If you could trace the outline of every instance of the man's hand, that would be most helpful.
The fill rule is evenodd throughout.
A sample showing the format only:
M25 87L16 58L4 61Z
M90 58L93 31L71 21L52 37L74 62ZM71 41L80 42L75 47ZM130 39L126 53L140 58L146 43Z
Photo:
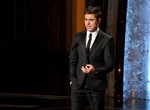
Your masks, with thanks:
M95 68L92 66L94 65L88 64L84 67L83 65L81 68L81 70L84 71L82 72L86 74L95 73Z

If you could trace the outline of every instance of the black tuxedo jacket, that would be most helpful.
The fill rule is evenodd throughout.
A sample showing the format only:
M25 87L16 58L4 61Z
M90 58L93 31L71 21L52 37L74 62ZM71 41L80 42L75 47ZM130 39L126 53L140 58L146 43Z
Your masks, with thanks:
M99 30L98 34L90 50L89 58L90 64L91 64L95 67L97 72L96 74L92 73L91 72L88 76L87 74L86 83L88 88L92 90L97 90L97 91L101 90L105 90L107 86L107 83L106 74L112 71L114 67L114 42L112 37L105 33L101 30ZM86 44L86 31L81 32L77 33L76 33L73 38L73 39L70 56L70 77L71 85L73 89L79 89L82 85L85 78L85 74L82 72L81 67L86 65L87 63Z

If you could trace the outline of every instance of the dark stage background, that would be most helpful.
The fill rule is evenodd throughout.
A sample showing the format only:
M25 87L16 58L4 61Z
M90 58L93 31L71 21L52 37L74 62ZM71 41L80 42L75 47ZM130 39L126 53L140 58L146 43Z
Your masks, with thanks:
M53 0L43 0L45 1L39 0L2 0L0 3L2 5L1 24L0 46L1 50L0 63L1 63L0 76L0 92L22 93L46 94L61 95L66 95L68 91L67 88L68 84L68 53L65 52L65 27L64 23L65 19L65 4L64 0L58 1L60 0L51 1Z
M74 2L70 0L0 0L1 13L1 17L0 24L1 27L0 36L0 96L1 98L0 103L7 104L9 99L11 105L14 101L20 104L20 99L16 98L20 94L20 98L24 100L25 97L29 98L29 101L32 98L37 100L37 96L40 100L38 103L39 105L44 104L45 107L45 100L44 103L40 99L48 99L48 106L49 104L49 100L57 99L56 103L51 105L58 105L58 99L69 106L68 101L70 93L69 76L69 48L71 47L72 35L76 30L76 18L73 22L72 18L77 16L72 7L72 4L75 8L77 4L73 4ZM123 91L123 71L118 70L123 70L124 44L126 9L127 1L123 0L115 1L119 4L114 4L113 5L114 1L102 0L84 0L86 1L85 5L86 7L90 5L101 6L103 14L103 20L100 28L104 31L114 36L116 40L116 56L117 56L115 68L114 77L111 77L112 81L109 83L114 83L114 88L112 87L110 91L115 93L110 104L112 106L119 107L123 107L123 99L122 95ZM66 97L52 97L56 95L57 96L68 96ZM118 13L116 18L112 13ZM118 6L118 9L112 7L115 7ZM32 99L31 103L35 102ZM68 8L71 8L68 12Z
M0 0L1 8L1 20L0 47L0 62L1 66L0 73L0 93L25 93L30 94L63 95L68 95L70 90L69 81L69 63L68 65L69 58L69 54L66 50L66 43L71 44L70 41L66 41L67 37L66 32L66 0ZM107 0L102 0L100 3L99 0L86 0L86 6L91 5L100 5L104 7L101 7L103 12L107 12ZM102 26L102 30L106 31L106 19L103 20ZM104 18L107 17L107 13L104 13Z

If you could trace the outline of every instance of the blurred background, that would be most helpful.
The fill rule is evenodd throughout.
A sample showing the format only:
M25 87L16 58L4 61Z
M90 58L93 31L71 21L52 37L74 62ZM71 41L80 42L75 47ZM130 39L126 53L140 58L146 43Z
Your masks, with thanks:
M149 2L146 0L142 3L141 0L134 1L128 0L0 0L1 10L1 18L0 22L1 26L0 39L0 95L0 107L7 108L12 108L12 107L21 109L26 108L34 108L38 109L44 107L50 108L55 107L68 107L69 110L70 104L70 96L69 73L69 54L71 46L73 34L80 31L84 30L84 8L91 5L101 7L103 15L100 27L103 31L114 37L115 41L115 68L108 76L109 83L106 95L106 109L112 110L116 108L121 110L124 103L128 103L126 108L131 108L130 103L134 101L130 101L123 100L123 93L126 99L140 99L145 100L149 89L144 89L143 96L138 97L139 92L137 91L145 87L149 88L149 79L142 80L142 74L147 74L143 76L148 78L149 71L147 69L143 72L141 72L145 66L145 60L149 59L149 43L143 46L143 42L147 40L137 39L137 37L144 35L144 39L148 39L149 34L143 34L142 31L139 31L138 27L144 27L140 21L145 21L144 24L149 25L148 19L142 20L138 19L138 16L142 15L141 13L149 12ZM141 42L141 47L139 51L144 50L146 57L143 61L142 56L139 56L142 63L138 63L130 64L134 60L127 62L125 58L134 59L136 55L124 54L127 53L138 52L139 47L130 49L124 48L130 46L133 44L126 45L128 40L124 38L131 38L130 42L134 41L134 39ZM136 72L132 70L127 71L127 68L132 68L136 65L142 65L143 68L141 68ZM140 88L135 87L136 83L139 86L140 81L145 81L147 85L140 85ZM135 75L129 76L133 73L140 74L140 79L136 80ZM130 24L129 20L138 25L128 25L131 26L127 28L126 24ZM143 29L145 29L144 33L149 33L149 28L148 26ZM133 29L138 29L130 34L126 33ZM148 105L148 103L142 101L143 105ZM139 15L138 8L142 10ZM129 73L125 77L123 73ZM147 9L138 7L148 7ZM131 67L126 67L129 63ZM141 109L146 110L145 106ZM140 43L134 43L136 46ZM129 79L126 83L125 79ZM128 87L131 83L132 87ZM131 50L133 51L126 51Z

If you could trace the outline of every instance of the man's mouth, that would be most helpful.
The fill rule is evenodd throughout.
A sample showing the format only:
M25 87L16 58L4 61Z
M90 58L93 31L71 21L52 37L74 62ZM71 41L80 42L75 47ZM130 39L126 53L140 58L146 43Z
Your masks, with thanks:
M92 28L89 26L87 26L87 28Z

